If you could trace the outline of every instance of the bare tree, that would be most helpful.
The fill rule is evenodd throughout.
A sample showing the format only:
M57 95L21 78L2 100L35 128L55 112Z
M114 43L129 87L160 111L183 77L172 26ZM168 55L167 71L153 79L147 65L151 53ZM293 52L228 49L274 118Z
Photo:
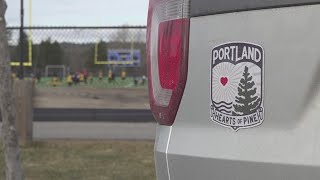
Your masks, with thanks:
M23 180L23 173L20 158L20 149L18 144L17 133L15 128L16 112L14 103L13 90L13 86L11 76L10 58L9 51L8 43L6 33L5 13L7 6L5 0L0 0L0 78L0 106L2 118L2 137L4 149L5 163L6 169L6 180Z
M137 30L134 40L136 42L140 42L141 43L146 42L146 33L145 29L140 29L138 30Z
M10 41L12 38L12 31L8 29L7 28L6 33L8 41Z
M123 42L130 42L131 38L131 35L129 29L125 28L119 28L121 29L117 29L114 33L111 38L113 41L125 43ZM123 27L127 26L129 25L123 25Z

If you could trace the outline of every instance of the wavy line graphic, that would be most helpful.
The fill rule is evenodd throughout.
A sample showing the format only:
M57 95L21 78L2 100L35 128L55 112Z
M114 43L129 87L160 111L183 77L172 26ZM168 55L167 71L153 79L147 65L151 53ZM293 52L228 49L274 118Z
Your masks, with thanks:
M220 102L213 102L215 107L217 110L217 111L227 114L231 115L232 109L232 101L231 103L227 103L227 102L222 101Z
M224 109L220 110L219 111L226 114L231 114L231 111L223 110Z
M216 105L218 105L222 104L230 106L232 105L232 102L228 103L223 101L219 102L212 102Z
M217 109L223 108L228 109L228 110L232 108L231 104L230 106L220 105L221 106L216 106Z

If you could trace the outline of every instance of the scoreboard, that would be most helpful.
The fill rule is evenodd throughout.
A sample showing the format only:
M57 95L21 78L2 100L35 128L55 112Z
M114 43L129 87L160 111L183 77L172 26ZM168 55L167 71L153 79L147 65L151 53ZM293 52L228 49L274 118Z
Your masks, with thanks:
M141 54L140 50L136 49L109 49L107 52L107 64L125 67L140 67L141 65Z

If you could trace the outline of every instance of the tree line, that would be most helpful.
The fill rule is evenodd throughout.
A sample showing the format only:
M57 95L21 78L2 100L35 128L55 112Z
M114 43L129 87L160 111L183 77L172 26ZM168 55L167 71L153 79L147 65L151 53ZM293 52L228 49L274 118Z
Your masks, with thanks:
M112 41L108 42L101 40L97 43L79 44L53 41L50 37L36 44L32 42L32 58L33 68L37 69L41 71L48 65L64 65L70 67L70 71L77 71L81 70L85 68L95 71L101 70L105 70L106 65L99 65L95 64L95 59L99 61L106 61L108 49L128 49L132 48L132 43L119 38L123 36L119 36ZM145 42L139 41L134 44L134 49L141 49L142 63L141 68L128 69L128 73L131 74L131 72L137 74L146 74L145 63ZM11 45L10 49L11 57L11 61L19 62L20 58L21 46L20 40L16 45ZM26 62L29 60L29 39L28 34L24 33L22 38L23 42L23 48L24 54L23 61ZM10 32L8 32L7 36L11 36Z
M31 43L32 45L32 56L33 66L37 68L43 68L47 65L58 65L62 64L63 53L64 53L59 42L55 41L52 41L49 37L48 39L41 41L40 44L35 44ZM20 40L16 46L10 46L11 61L15 61L16 62L20 61L21 51L21 43ZM22 39L23 43L23 62L28 62L29 58L29 38L27 34L23 33ZM7 33L10 34L10 32Z

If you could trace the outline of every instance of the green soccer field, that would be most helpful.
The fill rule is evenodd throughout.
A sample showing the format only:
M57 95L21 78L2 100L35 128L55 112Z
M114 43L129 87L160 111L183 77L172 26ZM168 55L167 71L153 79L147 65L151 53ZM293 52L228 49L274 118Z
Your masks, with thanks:
M124 80L120 79L122 78L117 78L113 81L111 82L110 83L106 77L101 80L95 77L92 82L89 82L86 84L83 82L77 85L73 84L72 85L71 87L77 88L78 87L82 87L101 88L147 88L147 83L146 81L143 85L142 83L143 82L139 81L138 85L135 85L133 77L129 77ZM44 78L41 78L41 81L36 83L36 86L39 87L54 87L54 83L52 82L52 78L46 78L48 77ZM57 83L56 87L68 87L68 85L66 79L66 78Z

